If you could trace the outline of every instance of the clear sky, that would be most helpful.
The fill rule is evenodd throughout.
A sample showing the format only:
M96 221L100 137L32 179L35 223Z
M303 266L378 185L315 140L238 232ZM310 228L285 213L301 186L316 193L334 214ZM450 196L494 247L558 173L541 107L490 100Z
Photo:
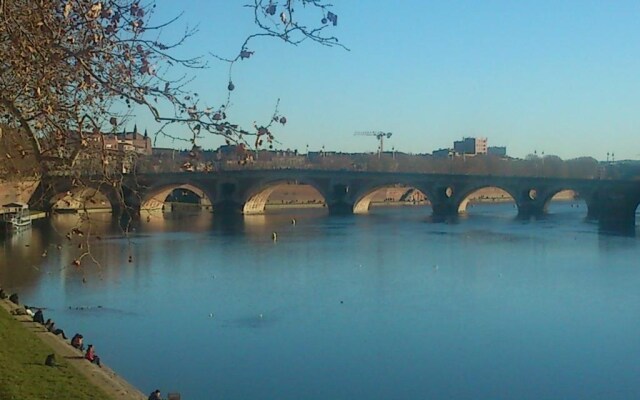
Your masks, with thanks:
M521 158L535 151L568 159L588 155L604 161L607 152L615 154L615 159L640 159L640 1L429 1L419 0L377 1L333 0L333 11L339 15L339 25L331 31L352 51L324 47L309 41L295 47L274 39L261 39L250 43L255 56L234 66L233 77L235 87L230 118L247 126L269 118L279 97L281 113L290 121L275 131L282 148L319 150L323 145L328 150L361 152L376 151L377 139L352 135L356 131L370 130L394 132L384 147L412 153L425 153L452 146L452 142L466 136L487 136L490 146L506 146L509 155ZM199 33L180 49L180 54L234 56L247 35L256 31L250 9L243 7L245 0L157 0L156 22L184 11L175 29L199 24ZM209 105L219 105L225 101L229 66L210 57L210 69L196 72L192 84ZM218 137L201 142L205 148L215 148L224 142ZM149 116L138 115L138 127L152 126ZM165 30L167 39L178 31ZM166 139L157 145L171 146Z

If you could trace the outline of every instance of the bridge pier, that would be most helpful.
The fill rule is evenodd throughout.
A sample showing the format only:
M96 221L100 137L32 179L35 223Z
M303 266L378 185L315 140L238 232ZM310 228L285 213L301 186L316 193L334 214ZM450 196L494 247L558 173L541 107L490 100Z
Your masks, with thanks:
M441 221L448 220L453 218L457 218L459 214L458 209L459 205L449 198L445 200L437 201L431 201L432 209L432 218L436 221Z
M538 189L526 186L523 188L519 189L515 199L518 210L518 218L523 218L525 219L542 217L546 212L547 199L551 196L546 190L538 188Z
M346 202L337 202L333 203L328 203L327 206L330 215L350 215L354 213L354 204Z
M241 215L243 212L243 205L229 200L222 201L213 203L213 215Z
M457 218L459 215L460 204L464 199L460 197L458 192L452 185L440 184L428 191L428 197L431 203L432 209L432 218L436 221L443 221Z
M635 207L627 207L615 208L611 207L601 213L599 219L599 228L610 231L621 231L626 232L635 229Z
M332 182L330 185L330 190L328 194L325 198L325 200L330 215L350 215L354 213L355 201L351 199L349 185L339 182L341 183Z
M518 211L518 218L526 218L524 219L533 218L538 218L543 216L546 212L544 204L540 204L540 202L530 201L526 201L521 203L519 202L517 203Z
M609 188L600 188L592 192L585 199L588 209L587 219L598 221L599 228L604 231L613 232L624 234L635 234L635 228L636 210L640 200L640 189L636 184L631 189L613 186Z
M610 192L596 197L593 202L593 214L597 215L600 228L607 230L624 231L632 230L635 228L636 210L638 204L638 200L620 193Z

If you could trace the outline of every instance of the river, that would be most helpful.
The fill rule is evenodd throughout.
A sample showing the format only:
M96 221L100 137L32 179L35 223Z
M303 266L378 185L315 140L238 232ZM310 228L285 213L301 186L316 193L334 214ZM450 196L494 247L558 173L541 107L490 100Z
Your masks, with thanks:
M106 216L92 216L89 245L96 264L87 255L79 268L71 264L86 249L87 227L70 239L64 238L77 216L63 215L41 222L29 231L4 240L0 250L0 286L19 293L23 303L47 307L44 318L51 317L70 335L81 331L103 360L145 393L157 388L181 393L184 400L235 399L640 399L640 274L638 237L599 233L597 224L584 221L587 207L555 202L545 220L517 221L513 204L481 205L469 209L469 215L454 223L432 223L428 207L380 207L368 215L329 217L316 209L226 220L207 214L142 218L126 239Z

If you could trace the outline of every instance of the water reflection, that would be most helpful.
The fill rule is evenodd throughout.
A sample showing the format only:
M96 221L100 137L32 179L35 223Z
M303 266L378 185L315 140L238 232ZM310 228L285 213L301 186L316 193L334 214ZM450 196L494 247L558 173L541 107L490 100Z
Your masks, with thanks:
M99 235L107 233L112 233L117 227L117 223L111 213L94 213L90 214L82 213L70 213L60 214L54 213L48 220L52 231L59 237L66 237L73 229L80 229L84 235L90 236L93 235Z
M41 231L35 228L32 228L9 235L2 243L0 250L0 286L6 289L36 286L41 276L40 269L45 248Z
M170 232L175 231L198 232L203 232L211 229L213 217L211 212L203 210L195 210L193 211L179 211L160 213L147 214L135 222L133 226L141 232Z
M37 285L42 275L60 272L63 279L99 287L108 281L118 282L132 278L161 261L168 261L180 269L191 262L189 254L207 250L206 237L211 235L224 243L239 237L261 247L269 248L274 245L272 234L277 233L279 243L313 241L340 234L342 226L355 224L366 231L373 229L382 221L390 222L400 229L403 224L417 222L415 215L423 222L432 222L439 226L441 221L432 221L428 214L430 207L413 207L404 211L397 208L377 207L367 216L328 217L324 209L275 210L263 215L215 215L208 211L174 212L150 214L135 220L118 220L108 213L86 215L78 214L54 214L50 219L37 221L32 229L8 236L3 240L0 249L0 283L5 287L23 288ZM610 241L604 238L610 236L635 237L638 228L617 229L597 227L597 222L584 221L584 209L568 202L554 203L553 213L536 220L521 220L512 214L513 204L476 204L470 213L464 214L440 228L430 230L429 234L454 234L462 228L465 237L474 238L474 225L508 224L515 228L532 224L532 229L538 230L570 231L573 236L595 231L602 236L601 246L608 246ZM508 242L516 239L511 232L500 235L487 235L498 241ZM201 239L189 241L183 239L192 234L205 234ZM326 218L332 218L331 227L325 227ZM80 267L74 266L73 261L82 260Z
M427 223L428 208L384 208L363 216L333 217L311 212L283 212L258 216L186 215L168 214L126 222L132 228L128 236L121 235L121 222L106 218L92 221L91 235L75 216L62 216L35 228L28 236L3 242L0 264L0 283L20 292L25 302L44 304L63 328L81 331L102 349L108 363L139 387L158 387L158 383L181 392L184 398L276 398L281 399L368 398L594 398L589 393L606 393L614 385L620 398L635 398L640 391L637 380L639 345L635 334L640 328L640 319L628 317L640 313L640 271L635 260L640 244L632 238L599 234L598 224L584 222L582 210L560 207L543 220L518 221L509 205L478 206L455 224ZM80 268L70 264L87 249L90 245L92 258L84 257ZM522 376L536 376L536 385L529 384ZM84 235L65 236L77 227ZM279 232L275 244L270 233Z
M243 233L256 242L269 241L273 241L273 233L275 232L279 241L286 240L291 236L304 235L306 239L312 240L315 234L323 235L322 232L307 229L303 228L316 225L327 218L327 212L323 209L298 209L296 210L285 210L273 211L264 215L247 215L242 217L242 225Z

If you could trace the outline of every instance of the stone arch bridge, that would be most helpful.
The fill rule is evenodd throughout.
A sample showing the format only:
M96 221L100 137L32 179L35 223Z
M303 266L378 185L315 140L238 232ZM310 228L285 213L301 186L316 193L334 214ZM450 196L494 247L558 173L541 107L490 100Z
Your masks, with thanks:
M84 191L88 185L106 197L115 212L127 209L135 211L160 208L169 192L178 188L186 188L207 199L215 213L236 213L255 214L264 212L267 200L276 186L284 183L309 185L317 190L323 198L330 214L362 213L367 211L374 192L381 188L400 185L417 189L424 193L431 204L434 218L448 218L456 216L465 209L469 197L473 192L486 187L496 187L508 193L514 200L520 217L534 217L543 215L552 197L563 190L574 190L587 203L588 217L599 221L604 227L635 227L635 212L640 200L640 181L476 175L308 170L275 169L271 170L247 170L212 172L146 173L125 176L119 194L111 186L89 179L85 179L82 186ZM73 180L63 176L52 176L42 180L39 196L34 196L41 204L32 204L47 209L55 197L78 189Z

